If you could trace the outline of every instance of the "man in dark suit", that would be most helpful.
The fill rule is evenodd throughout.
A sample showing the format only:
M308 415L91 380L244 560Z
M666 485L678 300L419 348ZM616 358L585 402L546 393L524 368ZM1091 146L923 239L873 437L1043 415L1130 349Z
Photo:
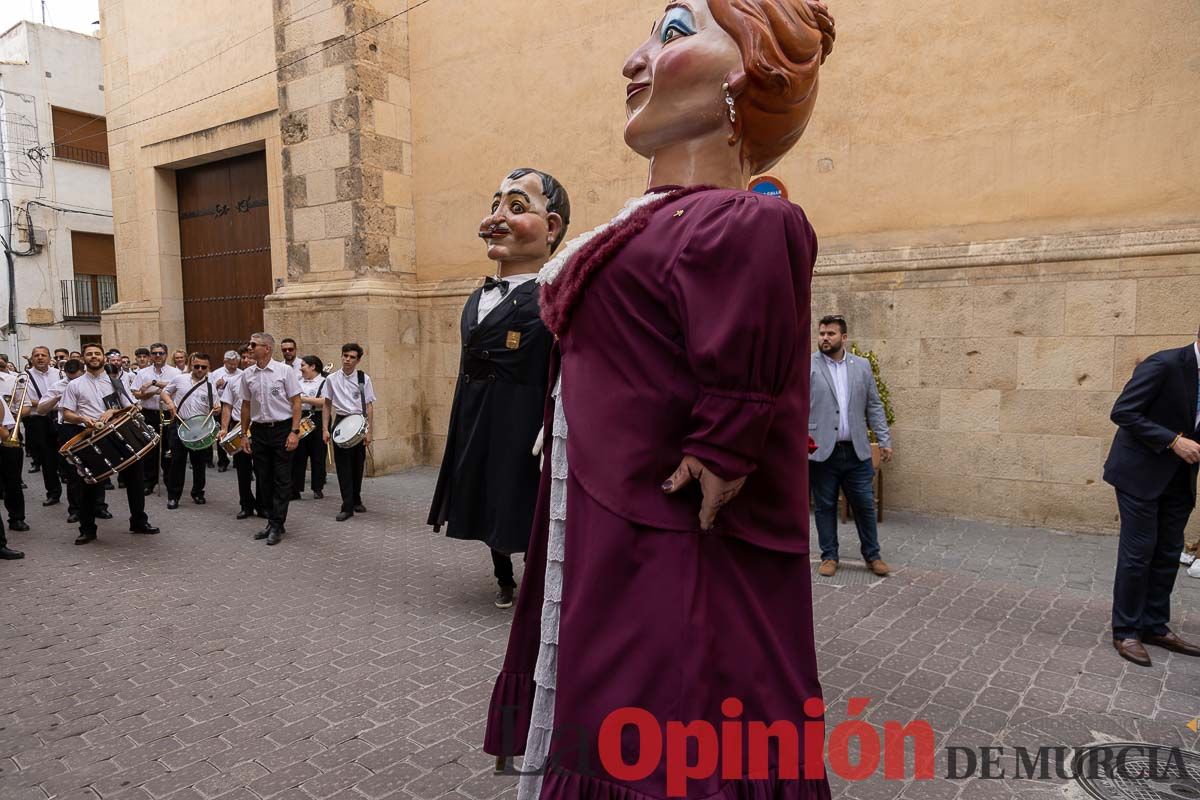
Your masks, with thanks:
M527 550L539 485L539 453L534 452L543 419L552 337L540 318L539 289L535 276L565 237L570 218L570 203L566 191L553 176L531 169L517 169L504 180L492 199L491 212L481 223L479 236L486 242L488 258L497 263L497 276L490 278L468 298L461 321L462 355L442 466L428 520L435 530L448 523L449 537L486 542L491 551L494 574L499 586L494 605L500 609L513 606L516 584L511 555Z
M1118 559L1115 578L1112 622L1114 646L1121 657L1141 666L1152 666L1145 643L1190 656L1200 656L1200 646L1188 643L1169 630L1170 602L1184 542L1184 529L1195 505L1200 446L1200 351L1196 342L1185 347L1157 352L1139 364L1113 407L1111 418L1118 428L1104 468L1104 480L1115 487L1121 522Z

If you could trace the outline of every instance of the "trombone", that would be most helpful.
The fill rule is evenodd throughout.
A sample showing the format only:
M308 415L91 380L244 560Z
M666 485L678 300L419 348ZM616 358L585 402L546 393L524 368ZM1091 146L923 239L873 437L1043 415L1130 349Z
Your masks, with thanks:
M22 444L20 437L20 424L23 410L28 391L29 376L23 373L17 376L17 389L14 394L15 408L10 404L10 409L13 413L15 422L11 434L0 443L3 447L14 448L20 448Z

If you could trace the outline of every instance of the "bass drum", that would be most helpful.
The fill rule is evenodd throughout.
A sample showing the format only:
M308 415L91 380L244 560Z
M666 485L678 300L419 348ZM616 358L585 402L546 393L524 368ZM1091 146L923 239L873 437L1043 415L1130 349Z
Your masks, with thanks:
M84 430L63 444L59 452L76 470L87 484L102 483L113 475L134 465L160 442L159 434L144 421L138 407L132 406L121 411L96 427Z
M341 448L352 448L361 443L365 438L368 427L366 418L360 414L352 414L344 417L335 425L332 435L332 439L335 445Z

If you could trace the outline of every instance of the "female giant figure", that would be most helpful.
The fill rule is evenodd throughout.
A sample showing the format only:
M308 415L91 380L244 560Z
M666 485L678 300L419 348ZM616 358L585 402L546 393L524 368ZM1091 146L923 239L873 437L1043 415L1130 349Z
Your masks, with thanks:
M808 542L807 423L811 275L817 240L800 207L744 191L750 178L774 165L801 138L816 100L819 68L833 45L834 23L819 0L680 0L670 4L624 67L628 83L626 142L650 162L649 191L626 205L613 221L573 241L540 274L543 319L557 338L546 415L547 455L535 527L503 671L493 694L484 749L497 756L525 753L524 769L545 771L521 778L521 798L644 800L668 796L666 758L644 775L623 778L605 769L599 748L603 722L615 710L633 706L651 714L663 731L668 722L724 721L804 724L804 700L820 697L814 646ZM824 778L791 777L789 765L772 756L767 777L713 775L688 782L689 798L828 798ZM620 740L623 762L634 765L645 755L637 729L626 727Z

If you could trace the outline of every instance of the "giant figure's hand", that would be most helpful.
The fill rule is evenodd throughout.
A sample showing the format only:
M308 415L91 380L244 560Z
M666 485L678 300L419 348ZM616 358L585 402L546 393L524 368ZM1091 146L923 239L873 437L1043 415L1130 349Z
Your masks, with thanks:
M666 494L675 494L694 480L699 481L703 499L699 515L701 529L706 531L712 528L717 514L721 508L730 502L737 496L745 482L746 478L742 477L732 481L726 481L711 471L698 459L692 456L685 456L673 474L661 487Z

